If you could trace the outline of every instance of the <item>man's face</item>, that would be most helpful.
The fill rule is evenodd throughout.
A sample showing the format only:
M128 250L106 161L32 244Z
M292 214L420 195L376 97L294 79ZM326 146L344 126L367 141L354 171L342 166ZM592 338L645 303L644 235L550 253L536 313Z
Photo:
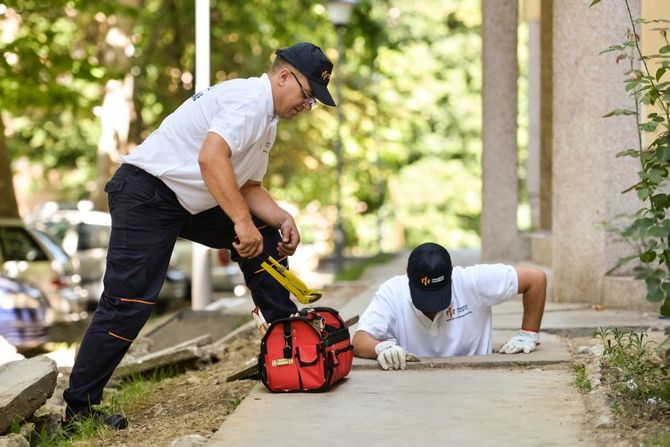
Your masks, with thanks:
M316 101L306 78L299 72L285 67L280 75L283 82L283 89L281 99L278 103L275 111L278 116L283 119L289 120L303 112L310 111Z

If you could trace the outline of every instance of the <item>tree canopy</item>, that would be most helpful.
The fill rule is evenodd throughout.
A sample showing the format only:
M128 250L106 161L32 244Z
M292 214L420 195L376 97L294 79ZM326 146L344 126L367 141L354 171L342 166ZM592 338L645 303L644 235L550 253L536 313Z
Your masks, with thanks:
M342 198L348 246L361 252L377 251L380 240L392 248L400 244L413 244L429 239L455 246L477 244L480 201L480 21L478 0L406 2L395 0L363 0L355 7L352 21L344 33L344 58L338 58L336 33L321 2L310 0L211 0L211 83L239 77L256 76L268 69L274 50L302 40L320 45L337 65L343 88L343 157ZM2 159L3 148L11 161L27 158L46 173L32 188L50 188L61 201L88 198L99 186L95 169L100 128L99 112L107 81L131 76L135 114L129 124L128 140L137 145L182 101L194 94L195 46L195 12L193 2L170 0L141 0L107 1L59 0L48 2L16 0L9 5L0 4L1 39L0 52L0 107L6 145L0 139L0 167L9 163ZM337 122L335 110L322 105L297 121L281 123L265 182L276 198L297 205L306 241L327 237L334 218ZM0 201L14 195L0 184ZM55 176L58 185L48 184Z

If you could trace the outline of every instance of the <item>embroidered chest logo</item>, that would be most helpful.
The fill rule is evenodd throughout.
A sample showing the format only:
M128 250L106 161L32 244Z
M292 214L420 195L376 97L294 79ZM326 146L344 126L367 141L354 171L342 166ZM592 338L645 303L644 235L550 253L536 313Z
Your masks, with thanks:
M425 276L421 278L421 282L424 286L428 286L431 282L431 279L429 277Z
M266 153L268 153L270 150L271 146L271 142L267 141L269 142L265 142L262 146L262 151Z
M467 316L472 314L472 312L467 304L456 308L451 306L447 309L445 313L445 317L446 321L456 320Z
M322 79L325 81L330 79L331 74L327 71L323 71L321 74Z

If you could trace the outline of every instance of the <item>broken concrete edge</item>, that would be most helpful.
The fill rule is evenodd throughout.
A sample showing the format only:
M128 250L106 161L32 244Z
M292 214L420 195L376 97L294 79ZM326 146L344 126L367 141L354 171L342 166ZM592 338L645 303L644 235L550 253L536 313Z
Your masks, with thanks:
M117 367L113 375L114 378L122 378L134 374L147 372L158 368L176 364L195 359L200 357L202 353L201 347L211 343L211 335L205 334L179 344L173 347L147 354L137 358L129 358Z
M42 356L15 361L0 366L0 381L5 389L0 389L2 408L0 408L0 433L5 433L11 426L16 419L25 420L34 414L52 396L56 386L58 374L56 364L52 359ZM25 386L21 381L27 380ZM35 378L29 378L32 374Z
M261 371L257 362L243 369L238 371L231 375L226 378L226 382L230 382L238 380L242 380L255 378L256 379L258 378L257 374Z
M421 358L419 362L407 362L407 370L414 370L437 369L495 369L518 368L536 368L541 367L566 365L571 363L570 358L556 359L547 359L530 361L526 361L519 359L506 361L492 360L481 360L474 362L455 358L437 358L439 361L434 358ZM362 359L357 359L352 366L352 371L357 370L377 370L382 371L376 360Z
M200 348L194 346L183 348L180 350L162 354L155 353L141 358L134 362L117 367L112 377L115 379L123 378L135 374L144 373L164 367L176 365L188 361L200 358Z

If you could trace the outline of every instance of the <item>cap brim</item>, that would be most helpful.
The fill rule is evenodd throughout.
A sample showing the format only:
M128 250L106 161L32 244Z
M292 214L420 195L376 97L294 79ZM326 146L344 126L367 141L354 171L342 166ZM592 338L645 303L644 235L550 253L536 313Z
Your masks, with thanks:
M312 81L311 79L308 79L311 89L315 97L322 103L329 106L337 106L334 100L329 92L326 87L322 85Z
M409 285L412 301L415 307L419 310L425 312L438 312L447 309L451 302L451 285L450 283L443 288L439 290L430 291L422 290L415 286L414 286L410 280Z

